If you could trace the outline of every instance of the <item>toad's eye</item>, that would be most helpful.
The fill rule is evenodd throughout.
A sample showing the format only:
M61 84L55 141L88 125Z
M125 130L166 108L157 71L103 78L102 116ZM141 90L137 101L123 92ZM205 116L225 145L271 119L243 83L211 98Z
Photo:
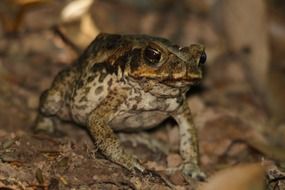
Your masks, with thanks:
M205 64L206 60L207 60L207 56L205 52L203 51L200 57L199 64L200 66Z
M149 46L144 50L144 56L147 61L151 64L155 64L159 62L161 58L161 54L160 51Z

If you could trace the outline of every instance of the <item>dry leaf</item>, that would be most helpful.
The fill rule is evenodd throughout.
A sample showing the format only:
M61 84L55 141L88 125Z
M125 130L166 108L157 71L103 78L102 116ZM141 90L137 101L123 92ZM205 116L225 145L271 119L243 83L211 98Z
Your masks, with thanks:
M31 8L35 8L43 5L50 2L52 0L1 0L0 3L0 19L3 29L5 33L14 33L18 31L25 16L30 10Z
M93 0L75 0L77 1L73 1L66 6L63 10L61 14L61 18L64 22L68 22L80 19L82 16L88 12L93 2Z
M75 0L68 4L63 10L61 14L61 19L63 23L67 23L77 21L79 21L79 26L76 25L77 31L73 34L68 34L68 28L66 34L67 36L71 36L70 39L78 46L82 48L85 48L99 33L99 31L92 18L90 11L91 6L94 1L95 0Z
M256 138L248 139L250 138L246 139L247 143L266 156L272 159L285 162L285 152L284 148L278 147L273 145L266 141L260 141L260 140Z
M46 3L50 1L51 0L13 0L14 3L21 6L32 5Z
M223 170L217 173L212 177L210 178L208 182L201 186L198 190L252 190L263 190L265 187L265 168L263 167L259 164L249 164L247 165L241 165Z
M268 40L266 1L254 0L249 1L245 0L240 1L222 0L217 1L215 13L216 23L217 27L223 31L223 35L226 41L225 41L229 49L234 52L238 53L243 50L245 51L249 50L250 52L246 58L246 65L245 63L247 73L252 83L252 86L262 94L266 93L266 79L268 68L270 56Z

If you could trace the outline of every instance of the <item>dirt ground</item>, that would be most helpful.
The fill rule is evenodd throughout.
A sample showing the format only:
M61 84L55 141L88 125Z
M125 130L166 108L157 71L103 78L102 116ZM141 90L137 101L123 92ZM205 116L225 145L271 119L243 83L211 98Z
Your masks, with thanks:
M284 181L285 174L281 167L285 157L282 148L284 149L284 130L272 135L268 126L271 122L271 118L261 96L252 87L246 74L242 57L226 50L221 44L222 40L214 30L210 19L202 13L197 13L186 10L179 5L170 8L173 4L166 6L161 10L155 7L147 9L124 3L115 3L111 1L96 1L91 10L96 24L100 31L115 33L144 33L166 37L180 44L186 44L194 42L204 43L207 47L208 59L205 78L200 85L190 90L188 100L199 133L201 160L201 166L210 178L208 182L199 182L187 183L180 172L173 174L167 174L166 169L180 164L182 160L179 154L179 141L178 128L173 120L168 120L156 128L148 131L128 134L119 134L123 145L128 151L137 156L152 173L142 174L138 172L132 173L120 166L105 159L94 146L86 130L72 123L60 123L60 135L33 134L32 129L38 108L38 99L42 91L48 88L56 74L62 69L69 66L77 57L76 52L64 44L52 28L57 23L61 9L70 1L62 1L46 5L35 7L26 12L17 33L7 35L2 28L0 43L0 189L47 189L51 190L66 189L191 189L203 188L203 184L211 182L211 177L218 171L251 163L257 164L262 170L258 170L261 177L252 178L253 174L246 168L234 175L223 178L224 187L219 189L234 189L229 181L244 175L246 179L242 181L244 189L252 189L250 185L256 180L258 184L266 182L266 189L280 189L285 188ZM156 144L156 148L151 148L145 145L141 137ZM280 66L280 70L285 74L285 67Z

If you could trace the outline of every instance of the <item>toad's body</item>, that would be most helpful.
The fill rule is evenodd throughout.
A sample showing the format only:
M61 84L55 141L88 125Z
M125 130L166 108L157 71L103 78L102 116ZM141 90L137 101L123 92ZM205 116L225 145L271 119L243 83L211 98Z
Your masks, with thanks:
M157 125L169 116L173 117L177 122L180 128L180 152L185 161L182 168L184 173L196 177L201 175L198 165L198 148L195 128L192 123L190 110L184 101L186 93L190 86L201 79L201 66L205 61L206 57L203 46L195 45L182 48L171 44L168 40L142 35L123 35L101 34L92 42L79 59L76 64L58 74L50 89L44 92L41 98L40 113L37 120L37 129L45 128L52 123L54 115L64 120L70 120L82 125L87 126L97 145L107 157L131 170L135 168L143 171L144 167L132 156L126 153L122 148L113 130L128 130L149 128Z

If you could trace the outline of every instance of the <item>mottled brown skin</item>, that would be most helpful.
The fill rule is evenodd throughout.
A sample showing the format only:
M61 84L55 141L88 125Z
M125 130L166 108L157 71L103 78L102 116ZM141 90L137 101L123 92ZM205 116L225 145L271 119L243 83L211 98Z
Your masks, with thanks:
M190 86L200 81L202 77L202 65L207 60L203 45L192 45L188 47L181 47L174 45L166 39L142 35L130 35L100 34L89 46L75 64L66 70L59 73L49 89L42 94L40 101L40 113L36 122L36 130L43 130L54 131L54 119L57 117L63 120L73 121L88 128L97 146L107 158L131 170L137 169L143 172L145 168L140 162L131 155L125 152L113 131L122 130L133 130L144 129L156 126L168 117L172 117L177 121L180 131L180 153L184 160L183 164L180 168L184 174L196 178L203 178L204 174L200 170L198 164L199 156L197 135L192 120L191 112L185 100L185 95Z

